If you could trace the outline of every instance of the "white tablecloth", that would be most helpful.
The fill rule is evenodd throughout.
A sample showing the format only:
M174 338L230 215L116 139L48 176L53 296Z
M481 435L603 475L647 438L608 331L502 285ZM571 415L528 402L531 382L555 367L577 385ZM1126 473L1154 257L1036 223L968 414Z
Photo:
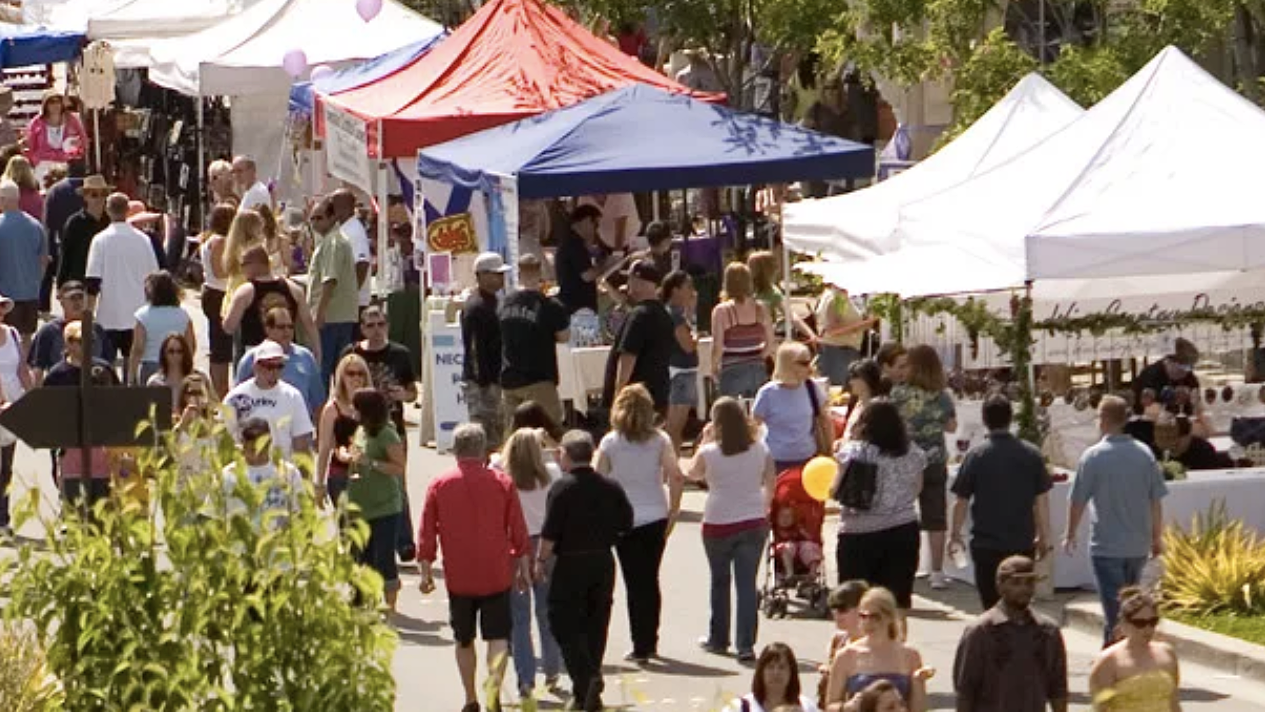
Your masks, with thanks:
M586 413L588 394L601 392L603 388L607 361L609 357L610 346L572 348L565 344L557 344L557 359L559 370L559 393L562 400L571 401L576 412ZM705 337L698 340L700 415L706 412L704 380L711 373L711 337Z
M1191 472L1187 480L1168 483L1169 495L1163 500L1165 523L1188 529L1196 516L1205 513L1216 500L1224 500L1228 516L1242 521L1257 532L1265 533L1265 467L1235 470ZM1083 520L1077 534L1078 548L1072 555L1065 554L1059 545L1067 524L1067 501L1071 486L1070 482L1056 483L1050 494L1051 521L1050 532L1056 546L1052 562L1055 588L1095 588L1089 552L1089 532L1092 510ZM974 584L974 569L968 560L967 567L957 568L946 555L945 572L952 578ZM925 537L919 566L922 571L928 568L930 549ZM969 542L970 520L969 515L963 531ZM949 494L950 513L955 498ZM950 485L954 476L950 474Z

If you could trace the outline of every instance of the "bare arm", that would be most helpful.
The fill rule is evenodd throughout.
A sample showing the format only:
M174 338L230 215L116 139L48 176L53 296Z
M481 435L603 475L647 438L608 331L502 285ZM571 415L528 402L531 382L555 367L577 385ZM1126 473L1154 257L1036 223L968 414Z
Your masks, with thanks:
M636 361L636 354L620 353L618 358L614 393L617 394L624 386L628 384L631 378L632 371Z
M951 540L956 541L962 541L962 530L964 526L969 504L969 499L960 496L955 498L952 514L951 526L949 531Z
M846 680L855 670L854 653L846 647L836 655L830 665L825 701L827 705L826 712L843 712L846 701Z
M191 352L195 354L197 353L197 343L196 332L194 327L192 318L190 318L186 326L184 335L188 343ZM161 364L162 354L160 354L160 362Z
M254 297L254 288L252 284L246 283L237 288L232 295L229 309L222 322L224 330L228 333L235 334L239 328L246 311Z
M1109 689L1116 683L1115 666L1112 656L1105 654L1100 654L1093 664L1089 678L1089 695L1092 700L1105 690ZM1097 710L1103 709L1100 705L1094 703L1093 708Z
M570 336L570 329L565 329L561 331L555 332L555 341L558 343L568 343Z
M1070 502L1068 506L1067 525L1063 538L1064 546L1065 550L1069 553L1075 549L1077 532L1086 508L1086 504L1080 503Z
M316 311L313 317L315 325L319 328L325 324L328 305L332 298L334 290L337 284L337 279L332 277L323 281Z
M323 406L318 423L318 435L317 439L318 447L316 466L316 485L325 485L328 475L328 460L333 449L334 425L336 418L336 406L330 401Z
M130 382L138 377L141 358L146 346L147 334L145 327L139 322L135 324L133 332L133 344L129 352L128 359L128 368L126 381ZM160 360L162 356L160 353Z
M302 289L297 283L287 279L286 284L296 302L296 308L298 320L308 338L309 347L317 364L322 363L322 358L319 332L313 319L311 311L307 303Z
M1152 499L1150 503L1151 515L1151 535L1152 543L1151 550L1153 556L1160 556L1164 551L1163 536L1164 527L1162 501L1159 499Z
M600 474L605 475L610 475L611 467L609 457L603 450L599 449L595 457L593 465L594 470Z
M763 328L765 336L765 346L764 357L771 357L775 353L777 346L773 322L770 314L763 304L757 301L756 306L758 317Z
M1037 496L1033 506L1036 540L1036 553L1038 559L1043 558L1050 547L1050 535L1049 528L1050 514L1049 495L1047 491Z
M387 460L374 460L371 465L378 471L390 476L402 478L404 476L406 467L405 452L403 443L398 442L391 445L387 448Z
M357 262L355 266L358 288L364 285L369 275L370 267L370 262L366 260L367 261Z
M726 321L723 317L724 311L722 303L714 307L712 311L711 323L713 339L711 353L712 378L719 379L723 350L724 338L727 325Z
M762 478L764 497L764 509L767 511L771 510L773 498L775 493L776 474L776 465L771 455L768 455L765 460L763 477Z
M665 445L661 452L661 468L664 479L668 485L669 499L669 518L673 520L680 509L683 490L684 480L672 441L666 433L660 433Z
M924 666L919 651L909 648L907 666L910 672L910 699L908 705L909 712L927 712L927 702L926 681L924 676L917 673Z
M674 333L677 343L684 353L694 353L697 348L695 337L687 324L681 324L676 327Z

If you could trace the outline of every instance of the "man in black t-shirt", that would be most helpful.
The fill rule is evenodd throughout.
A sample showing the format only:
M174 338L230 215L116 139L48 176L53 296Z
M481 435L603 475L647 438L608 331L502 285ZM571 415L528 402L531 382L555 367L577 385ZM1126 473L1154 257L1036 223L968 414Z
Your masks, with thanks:
M601 211L594 205L581 205L571 213L571 232L560 242L555 257L555 270L559 287L558 298L570 314L585 308L598 312L597 282L603 271L595 263L591 252L597 244L598 229L601 219Z
M636 305L630 312L624 322L608 359L603 397L603 404L609 409L620 389L631 383L642 383L653 398L657 410L665 412L668 405L670 381L669 368L675 328L671 315L657 297L657 289L661 277L651 260L640 260L632 265L628 277L628 292L630 301Z
M1192 421L1192 435L1203 439L1209 437L1211 429L1206 417L1198 379L1193 372L1200 355L1196 346L1187 339L1178 337L1174 342L1174 353L1149 365L1140 372L1131 384L1134 395L1134 411L1138 416L1143 413L1142 392L1149 389L1158 403L1167 408L1177 409L1175 389L1186 386L1189 393L1189 408L1194 411Z
M366 361L373 387L386 395L391 405L391 418L401 439L407 443L403 403L415 401L418 395L416 384L417 376L413 368L411 355L405 347L388 340L387 317L379 306L371 305L360 313L360 329L365 338L346 347L339 358L354 352ZM396 549L401 561L411 561L416 557L415 541L406 481L402 479L403 501L403 525L398 528ZM408 447L403 450L407 459Z
M542 263L535 254L524 254L518 261L520 289L506 297L499 309L502 349L501 388L506 420L510 421L516 408L528 400L538 402L558 425L563 421L563 410L558 391L559 378L556 344L569 340L569 316L565 307L557 300L547 296L541 291Z

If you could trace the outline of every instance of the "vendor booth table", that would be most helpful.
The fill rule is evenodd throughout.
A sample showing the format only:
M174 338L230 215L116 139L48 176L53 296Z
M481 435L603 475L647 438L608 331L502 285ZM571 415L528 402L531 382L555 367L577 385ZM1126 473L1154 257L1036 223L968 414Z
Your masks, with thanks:
M560 343L557 347L557 358L559 370L559 396L565 402L570 401L576 412L587 413L588 395L600 394L603 388L606 368L611 346L573 347ZM706 418L707 410L705 379L711 375L711 336L698 339L699 369L698 373L699 393L698 413L700 418Z

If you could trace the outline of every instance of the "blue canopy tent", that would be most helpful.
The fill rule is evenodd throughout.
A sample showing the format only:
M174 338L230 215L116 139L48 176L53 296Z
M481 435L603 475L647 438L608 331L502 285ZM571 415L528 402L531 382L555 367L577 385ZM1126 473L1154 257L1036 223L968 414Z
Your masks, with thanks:
M418 151L418 176L495 193L498 182L511 175L517 178L517 195L527 199L595 194L868 177L875 171L873 147L638 84L611 92L562 109L484 131Z
M442 32L434 36L400 48L372 59L327 74L312 81L300 82L292 86L289 99L289 110L293 113L310 115L315 107L315 94L329 95L365 86L408 65L431 49L447 36L447 32Z
M85 40L85 33L50 29L38 26L0 24L0 67L6 68L48 64L70 61L80 56Z

